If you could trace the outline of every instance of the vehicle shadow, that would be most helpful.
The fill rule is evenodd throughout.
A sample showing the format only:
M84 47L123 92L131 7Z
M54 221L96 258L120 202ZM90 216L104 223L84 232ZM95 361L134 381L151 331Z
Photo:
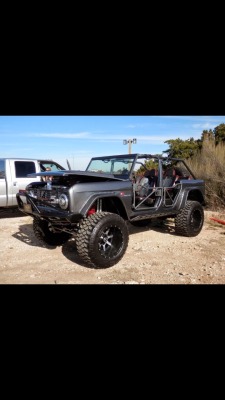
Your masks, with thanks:
M151 230L153 231L170 234L171 235L175 235L175 228L174 223L172 220L168 219L161 220L159 219L153 219L145 226L135 226L130 223L128 223L129 234L131 235L134 234L141 232L146 232Z
M33 231L33 227L32 223L30 224L24 224L19 226L19 231L11 235L18 240L30 246L45 248L53 250L58 246L50 246L46 244L39 241L35 236ZM175 234L174 227L171 222L172 221L166 220L157 221L155 220L149 223L146 227L136 227L129 223L128 222L129 235L135 234L141 232L146 232L152 230L173 235ZM65 244L61 246L62 248L62 253L68 260L81 266L86 268L93 269L97 269L90 266L85 263L80 257L77 252L76 243L75 239L71 237ZM106 264L105 268L109 268Z
M25 217L27 216L18 209L16 207L14 210L14 208L12 209L0 209L0 219L3 218L14 218L21 217Z
M40 242L35 236L33 230L33 224L24 224L19 226L19 231L13 234L12 236L18 240L28 245L43 248L54 249L58 246L50 246L46 244Z
M30 246L38 247L47 249L52 250L56 249L57 246L51 246L41 242L35 237L33 230L33 225L31 224L24 224L19 226L19 231L11 235L13 236L13 237L22 242ZM59 246L57 247L62 247L62 252L65 257L72 262L85 267L89 268L80 258L77 252L75 241L72 237L71 239L70 239L63 246Z
M154 220L149 223L146 227L136 227L129 223L128 224L129 235L130 235L142 232L146 232L150 230L153 230L159 232L175 235L175 230L173 225L171 221L167 220ZM65 257L70 261L86 268L94 269L98 268L89 266L82 261L77 252L75 239L70 239L69 241L62 246L62 252ZM105 269L111 268L106 265L105 268L101 266L101 269Z

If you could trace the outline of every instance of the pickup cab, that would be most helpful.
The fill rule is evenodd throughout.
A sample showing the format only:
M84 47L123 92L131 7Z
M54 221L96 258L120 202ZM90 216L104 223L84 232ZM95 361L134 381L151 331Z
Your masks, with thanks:
M39 182L43 179L39 176L33 178L26 176L29 174L43 172L50 169L53 172L58 172L66 169L61 166L61 165L54 161L50 160L44 160L21 158L0 158L0 208L7 208L18 207L16 195L20 190L24 190L29 183L34 182Z

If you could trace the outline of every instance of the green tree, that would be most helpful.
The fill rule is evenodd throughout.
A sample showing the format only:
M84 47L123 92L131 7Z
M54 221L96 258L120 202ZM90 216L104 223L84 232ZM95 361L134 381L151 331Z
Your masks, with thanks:
M214 130L210 129L211 130L203 130L201 139L203 143L210 142L215 142L215 145L217 145L222 142L225 142L225 124L223 123L214 128Z
M183 140L179 138L177 139L173 139L163 142L168 144L170 148L165 151L163 151L163 153L167 153L170 157L187 159L194 156L201 147L201 141L199 140L194 140L194 138L191 138L187 140Z
M158 163L153 161L154 160L149 160L144 163L145 167L149 170L153 169L158 168ZM145 172L145 168L142 166L137 170L137 174L143 174Z
M218 145L218 143L225 142L225 124L223 123L219 125L213 130L213 131L215 139L215 144Z
M208 130L203 130L201 137L202 142L210 142L208 141L213 142L215 140L214 131L213 133L212 129Z

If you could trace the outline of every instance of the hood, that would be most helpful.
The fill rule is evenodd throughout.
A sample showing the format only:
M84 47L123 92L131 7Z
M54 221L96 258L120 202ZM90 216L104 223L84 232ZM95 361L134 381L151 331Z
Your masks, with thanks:
M121 178L118 177L112 174L100 173L93 172L87 171L66 170L64 171L59 171L55 172L51 171L47 172L42 172L30 174L29 173L28 177L47 176L64 177L71 176L79 178L80 177L87 177L100 179L105 180L112 180L121 181L128 180L130 176L127 176L127 179Z

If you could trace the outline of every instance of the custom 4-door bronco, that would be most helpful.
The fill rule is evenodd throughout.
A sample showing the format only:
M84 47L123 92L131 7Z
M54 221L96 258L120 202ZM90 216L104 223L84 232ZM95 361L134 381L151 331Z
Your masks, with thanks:
M33 216L33 227L36 237L43 242L52 246L62 245L71 237L75 238L77 251L82 260L88 265L95 268L105 268L115 265L123 256L127 249L129 237L128 223L139 226L145 226L154 218L173 218L175 225L175 234L191 237L197 236L203 227L204 219L204 201L205 186L204 181L197 179L184 160L172 158L164 158L156 155L144 154L127 154L92 158L85 171L73 171L73 170L34 174L30 176L52 175L54 180L47 182L33 182L17 194L17 200L19 209L26 214Z

